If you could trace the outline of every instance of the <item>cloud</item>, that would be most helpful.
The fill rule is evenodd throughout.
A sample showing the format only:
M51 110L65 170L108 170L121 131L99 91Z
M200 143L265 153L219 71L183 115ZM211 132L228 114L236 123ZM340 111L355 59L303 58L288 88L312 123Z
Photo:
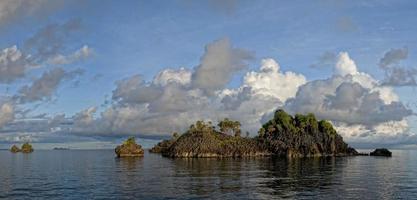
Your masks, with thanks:
M144 81L141 75L135 75L128 78L120 80L116 82L117 87L113 92L112 99L120 102L121 103L134 104L138 104L153 101L159 97L162 93L161 89L157 85L153 84L149 84Z
M2 0L0 3L0 26L8 24L23 17L34 16L44 15L50 12L59 8L63 5L63 1L59 0L28 0Z
M327 66L333 67L334 65L337 61L337 55L335 53L328 51L327 51L318 57L318 61L310 66L310 67L315 68L320 68L329 67Z
M413 134L409 133L407 118L413 115L412 111L399 101L399 97L389 85L383 85L368 74L361 72L353 59L345 51L334 56L334 75L324 79L308 81L303 75L288 71L283 71L276 60L268 58L262 60L258 69L244 73L241 85L234 88L227 88L228 83L232 77L246 69L248 62L252 57L249 51L233 47L226 38L207 45L199 65L193 68L163 69L150 80L146 80L139 74L123 78L115 82L115 88L112 92L112 102L103 108L90 107L70 117L58 116L54 118L43 116L41 121L28 120L9 122L0 130L8 132L23 132L27 135L39 133L69 134L79 136L115 136L134 135L144 138L159 138L169 136L173 131L184 132L189 125L197 120L209 120L215 123L226 117L242 122L243 131L250 131L254 136L264 120L269 118L271 113L278 108L283 108L293 113L315 113L318 118L331 120L335 127L348 141L361 142L388 142L392 139L401 142L405 138L412 138ZM78 71L67 71L57 68L46 72L30 85L26 86L19 91L18 100L23 103L49 99L55 92L61 82L79 75Z
M81 30L81 19L73 19L61 24L50 24L40 29L37 33L27 40L26 40L24 45L25 51L30 52L33 57L33 61L37 63L42 63L54 57L59 56L61 52L65 50L65 43L69 36L73 33ZM83 54L82 48L80 54Z
M387 134L387 131L382 131L385 123L402 123L405 119L414 113L399 101L397 96L391 88L379 85L378 82L367 74L357 71L356 65L346 52L339 54L337 63L334 70L335 74L331 77L323 80L317 80L311 81L300 87L295 97L287 101L284 107L292 113L314 113L318 118L330 120L338 127L339 132L349 139L353 137L361 137L357 134L352 134L353 129L363 133L374 133L382 136Z
M24 77L26 72L28 68L31 64L30 60L30 56L25 55L16 47L18 46L14 46L7 48L3 49L0 53L0 83L10 83L16 80L17 79Z
M192 76L192 84L194 88L199 88L210 94L216 90L223 89L230 80L235 72L241 71L247 67L247 61L253 58L253 56L249 51L242 49L232 47L228 39L221 39L214 42L206 46L204 55L202 56L200 65L197 66Z
M272 59L264 59L258 70L246 73L242 84L239 88L230 89L223 87L213 91L209 94L202 88L197 88L192 86L193 74L200 69L196 68L192 71L183 68L177 69L165 69L158 73L151 81L147 82L139 75L134 75L116 82L117 87L113 92L113 104L102 112L93 120L88 120L90 123L83 123L79 117L75 117L74 126L71 132L75 134L86 135L104 135L108 136L125 135L138 135L142 137L161 137L169 135L174 131L182 132L197 119L209 120L216 122L227 117L245 122L242 129L255 133L261 125L260 120L264 113L271 112L280 105L288 98L295 96L298 87L306 82L305 76L291 72L281 72L278 63ZM84 113L91 113L84 110L75 116L84 116ZM229 64L223 67L234 67ZM88 119L94 115L90 114Z
M70 64L78 61L87 59L88 57L92 56L93 52L94 52L93 49L92 49L86 45L84 45L84 46L77 50L71 54L66 56L61 54L56 55L48 59L46 62L53 65L61 65Z
M380 69L384 70L385 74L385 78L382 82L383 85L394 86L417 86L416 76L417 78L417 69L413 67L408 67L400 66L400 62L408 58L408 49L404 47L404 48L395 49L391 49L385 53L383 57L380 59L379 64Z
M347 52L342 52L340 53L339 53L335 68L334 67L334 72L336 75L345 76L349 74L350 75L354 75L358 73L356 64L355 63L349 56Z
M281 73L279 64L275 60L271 59L263 59L261 67L259 72L255 72L255 71L247 73L244 77L244 85L250 87L255 93L272 96L278 99L282 102L284 102L289 98L294 97L298 89L298 87L306 83L306 79L303 75L290 72Z
M29 86L25 86L19 90L17 97L20 103L25 103L37 101L50 99L55 92L58 87L63 80L73 79L73 78L82 74L84 72L81 70L76 70L68 72L61 68L55 68L45 72L41 77L37 79Z
M3 102L2 104L0 101L0 128L2 127L8 123L14 120L15 113L14 112L14 105L8 102Z
M165 86L170 83L175 83L173 82L183 85L189 85L191 81L192 72L191 71L184 68L180 68L179 70L170 69L166 69L158 73L154 79L153 83L157 85Z
M383 57L381 58L379 62L379 66L382 68L386 68L394 64L398 64L398 62L407 58L408 56L408 49L404 47L404 48L395 49L391 49L385 53Z
M63 24L51 24L46 26L40 30L33 36L24 42L24 47L20 49L15 45L4 49L0 52L0 83L10 84L16 80L24 77L30 69L47 65L63 65L83 60L91 56L94 52L89 46L85 45L79 49L68 55L64 54L66 47L65 42L71 33L79 30L81 25L79 20L71 20Z
M242 85L237 88L228 88L224 85L208 94L203 88L192 87L193 75L198 68L193 71L185 69L166 69L157 74L152 81L148 82L142 79L140 75L135 75L117 82L117 86L113 93L113 104L96 116L96 110L88 110L80 112L79 116L88 116L84 121L77 117L74 123L79 125L72 127L70 132L79 135L94 135L107 136L136 135L147 138L158 138L170 135L173 131L182 132L197 119L216 122L221 119L226 117L242 121L243 130L255 134L264 120L269 119L274 110L280 107L294 113L315 113L318 118L330 120L341 134L349 141L359 143L365 141L372 143L372 139L379 142L387 142L391 139L398 141L409 136L407 118L413 115L412 111L402 104L392 88L387 86L383 86L368 74L359 71L355 63L346 52L341 52L337 57L334 68L334 75L326 79L307 81L303 75L292 72L282 72L278 63L272 59L263 59L258 70L248 72L244 75Z

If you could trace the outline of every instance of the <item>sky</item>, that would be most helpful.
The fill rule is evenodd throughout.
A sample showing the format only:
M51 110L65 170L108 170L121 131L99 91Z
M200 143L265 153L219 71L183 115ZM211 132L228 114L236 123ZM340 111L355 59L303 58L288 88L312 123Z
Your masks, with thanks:
M183 132L197 120L218 121L226 117L241 121L243 131L255 136L262 123L268 120L276 109L281 108L290 113L313 113L320 119L330 120L347 143L357 148L370 148L382 146L396 148L417 148L416 98L417 54L417 2L410 0L347 1L341 0L295 1L181 0L174 1L46 0L2 0L0 7L0 148L7 148L12 145L30 141L37 148L69 147L74 148L113 148L115 144L129 136L134 136L146 149L175 132Z

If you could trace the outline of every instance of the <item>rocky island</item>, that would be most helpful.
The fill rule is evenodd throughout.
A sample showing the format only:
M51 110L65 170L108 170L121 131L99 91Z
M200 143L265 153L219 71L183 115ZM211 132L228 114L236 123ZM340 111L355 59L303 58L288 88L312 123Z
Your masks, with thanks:
M15 145L14 145L10 148L10 152L15 153L16 153L20 152L20 148Z
M274 115L273 119L264 124L256 137L252 138L246 137L241 137L240 122L225 119L218 124L218 129L209 122L198 121L193 125L183 134L161 142L151 149L150 152L160 153L164 156L171 157L236 157L259 156L276 156L299 157L330 156L341 156L356 155L357 151L346 144L341 136L335 130L330 122L323 120L318 121L313 114L302 115L298 114L293 117L282 110L277 110Z
M25 153L32 153L34 150L32 146L31 144L30 146L30 144L26 142L27 143L25 143L20 147L22 148L20 148L15 145L12 146L10 150L12 153L16 153L20 152Z
M32 153L34 150L32 146L33 145L31 145L28 143L24 143L21 148L21 152L24 153Z
M155 146L150 149L149 150L150 153L161 153L166 152L167 149L179 138L179 134L175 132L172 137L171 139L163 140L155 145Z
M136 143L135 139L134 137L130 137L121 145L120 145L115 148L115 152L118 158L119 157L141 157L144 155L144 151L140 145Z
M379 148L381 149L375 149L372 153L371 151L370 156L380 156L391 157L392 155L392 151L391 153L388 149L384 148Z

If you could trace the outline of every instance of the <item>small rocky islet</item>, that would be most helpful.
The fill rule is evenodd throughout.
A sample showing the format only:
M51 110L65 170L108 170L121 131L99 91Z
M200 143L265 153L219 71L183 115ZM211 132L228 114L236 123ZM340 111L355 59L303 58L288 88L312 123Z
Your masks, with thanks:
M377 148L379 149L375 149L372 153L371 151L370 156L378 156L391 157L392 155L392 151L391 153L388 149L384 148Z
M317 120L314 114L303 115L299 114L292 116L280 109L275 112L274 117L263 125L260 129L257 136L253 138L245 137L241 137L240 122L225 119L219 123L217 130L210 122L198 121L194 124L182 135L174 134L171 139L161 141L148 151L152 153L160 153L164 156L177 158L182 157L244 157L267 156L298 157L340 156L353 156L361 154L344 142L342 137L338 135L331 123L325 120Z
M134 137L130 137L121 145L120 145L115 148L115 152L118 158L119 157L143 157L144 153L144 151L141 146L142 145L137 144Z
M21 152L22 153L32 153L34 150L32 146L31 144L30 146L30 144L26 142L27 143L24 143L21 147L20 149L18 146L14 145L10 148L10 152L15 153Z

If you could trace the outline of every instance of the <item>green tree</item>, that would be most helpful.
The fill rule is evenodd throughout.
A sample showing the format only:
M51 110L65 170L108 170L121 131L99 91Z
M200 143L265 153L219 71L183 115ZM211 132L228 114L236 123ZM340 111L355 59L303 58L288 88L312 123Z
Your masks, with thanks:
M265 131L266 133L265 128L261 127L263 128L260 128L258 132L258 136L262 138L265 136Z
M181 136L176 132L174 132L172 136L173 139L177 139Z
M241 125L239 121L236 121L230 120L227 118L226 118L218 123L218 127L219 127L221 132L225 134L232 135L237 136L235 137L240 137L241 135L241 128L240 130Z
M326 133L330 135L336 135L337 133L335 129L333 127L331 123L325 120L321 120L320 122L319 120L318 127L319 125L319 130L324 133Z
M133 137L130 137L123 143L127 145L133 144L136 144L135 137L131 136Z

